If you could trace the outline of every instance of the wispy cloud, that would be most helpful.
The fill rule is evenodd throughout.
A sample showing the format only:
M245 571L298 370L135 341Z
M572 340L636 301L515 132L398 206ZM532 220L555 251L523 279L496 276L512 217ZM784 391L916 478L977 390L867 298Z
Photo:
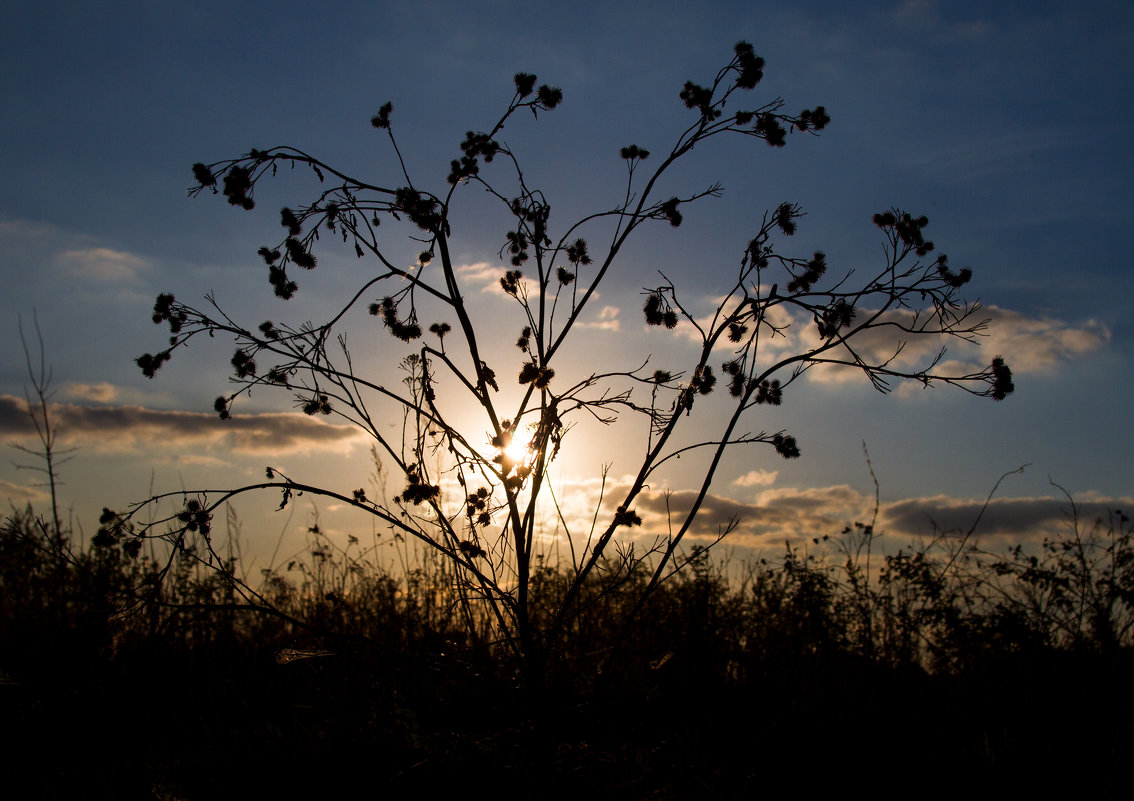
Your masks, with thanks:
M1030 316L1002 307L991 305L978 308L967 324L987 323L972 342L935 335L910 334L894 326L881 326L857 334L852 341L855 351L866 361L877 364L886 363L893 369L912 372L927 368L945 346L946 356L935 372L959 376L981 372L996 355L1002 355L1016 374L1049 372L1105 347L1111 341L1111 331L1098 319L1070 322L1047 316ZM808 315L789 312L780 305L769 310L767 327L758 350L759 364L770 364L790 353L799 353L821 344L814 320ZM865 380L859 368L834 365L822 365L808 372L808 378L824 383L851 383ZM701 333L686 320L682 320L676 330L683 340L701 345ZM889 313L882 319L910 328L915 318L911 312L902 310ZM715 349L723 353L737 346L724 337ZM827 354L827 358L850 360L845 350L837 349ZM696 320L706 331L713 320L710 313ZM859 310L857 319L862 320L870 310Z
M179 454L176 458L176 462L181 465L218 469L221 468L229 468L233 465L227 460L207 455L193 454Z
M621 330L619 315L621 310L617 307L608 305L602 307L594 319L580 322L576 324L582 328L589 328L616 332Z
M169 405L173 396L169 392L118 385L107 382L88 383L80 382L66 382L61 385L61 396L69 400L77 401L82 405L98 404L103 405L132 405L148 407Z
M508 267L481 262L471 264L461 265L456 268L458 278L467 285L478 287L480 292L506 299L514 303L514 299L505 292L501 284L501 279ZM615 332L621 331L620 307L610 305L605 305L597 308L597 312L592 314L588 311L585 316L574 323L576 328ZM533 299L538 296L539 286L537 281L525 276L519 280L519 297ZM570 310L570 293L564 291L559 300L559 314L565 309ZM590 298L590 308L594 308L601 294L594 292ZM554 288L550 294L554 296Z
M506 271L513 268L507 266L485 262L477 262L471 264L459 265L456 269L458 279L465 284L478 287L480 292L504 298L512 299L504 290L501 281ZM620 331L619 308L614 306L604 306L599 309L597 317L576 323L578 327ZM520 297L537 298L539 290L539 282L525 275L518 283L520 288ZM592 304L600 297L600 293L596 292L591 295L590 300ZM560 301L571 299L569 292L564 291ZM553 282L549 295L553 296L557 285Z
M768 310L760 331L759 351L761 359L765 361L776 361L787 351L798 347L798 334L804 325L783 306L777 304ZM688 341L699 347L703 341L703 333L712 330L715 312L725 301L725 297L705 298L705 305L710 306L713 310L695 318L696 326L684 318L680 318L676 331ZM736 350L739 346L726 336L718 340L714 347L715 352L723 353ZM723 306L722 315L727 315L737 308L739 301L734 299ZM722 320L717 319L715 324L720 325Z
M25 506L30 503L34 505L47 500L49 496L43 489L33 486L20 484L0 479L0 496L6 498L10 504L18 508Z
M112 403L119 398L119 389L110 383L104 382L93 384L70 382L63 387L67 396L79 400L91 401L102 404Z
M62 441L107 452L130 452L155 448L217 447L236 454L274 454L319 451L345 452L362 443L362 435L355 426L335 425L298 413L272 413L237 415L223 422L213 414L149 409L141 406L91 406L72 404L53 404L51 410ZM18 437L35 435L24 399L0 394L0 435Z
M107 248L97 247L77 250L67 250L58 254L57 260L70 277L98 283L120 283L129 281L137 277L146 268L146 261L132 254Z
M22 219L0 220L0 237L16 240L29 240L49 238L55 239L62 233L62 229L52 223Z
M986 306L974 314L974 321L988 320L988 326L974 342L923 335L911 335L891 327L876 328L858 335L853 341L855 349L864 359L877 363L893 358L890 364L892 369L915 371L929 365L943 346L947 348L947 361L941 363L939 371L962 375L980 371L997 355L1003 356L1015 374L1046 373L1104 347L1112 338L1109 329L1098 320L1090 319L1076 324L1044 316L1032 317L998 306ZM809 374L812 379L828 383L837 383L863 380L860 370L847 367L824 367ZM804 320L797 320L793 326L799 344L806 346L818 343L815 327ZM890 315L894 321L907 326L913 316L905 311Z
M941 13L940 4L937 0L906 0L893 11L893 20L900 29L915 29L923 33L929 33L945 40L973 40L985 38L993 33L995 29L990 21L983 19L957 20L946 20Z
M947 184L961 185L1024 169L1036 169L1034 165L1050 162L1053 152L1077 146L1070 134L1045 130L1015 129L1005 133L989 134L970 137L962 143L951 143L937 148L927 145L899 156L900 165L923 179L930 177Z
M475 286L479 286L482 293L490 293L508 298L500 282L508 268L500 265L494 265L487 262L478 262L473 264L459 265L456 269L457 276L462 281ZM530 297L534 297L538 292L538 283L524 276L520 281L521 287Z

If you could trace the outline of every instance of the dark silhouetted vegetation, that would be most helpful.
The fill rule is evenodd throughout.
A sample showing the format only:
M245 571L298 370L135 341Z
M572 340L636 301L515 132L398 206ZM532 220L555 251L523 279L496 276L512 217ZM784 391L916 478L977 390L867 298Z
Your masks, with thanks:
M576 594L578 607L542 687L532 687L473 630L492 622L461 619L463 597L449 561L434 554L403 569L383 569L356 543L337 549L313 525L307 555L259 577L266 608L243 603L221 573L184 549L167 558L104 536L80 545L30 510L10 514L0 535L0 684L9 775L33 790L23 797L217 798L269 792L299 793L476 791L487 783L529 787L535 797L748 798L760 788L845 789L855 775L893 791L903 788L1022 790L1061 787L1112 797L1125 794L1134 697L1130 683L1134 637L1134 527L1123 512L1086 522L1074 512L1065 535L1036 545L985 551L977 538L950 535L888 553L877 547L870 523L737 565L713 560L703 551L648 597L633 628L619 626L651 577L643 565L602 560ZM537 564L532 574L532 615L538 620L555 614L573 583L570 572Z

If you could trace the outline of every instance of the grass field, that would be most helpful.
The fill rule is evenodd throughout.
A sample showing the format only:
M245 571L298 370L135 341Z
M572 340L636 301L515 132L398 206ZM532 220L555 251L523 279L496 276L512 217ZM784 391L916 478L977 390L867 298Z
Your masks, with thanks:
M165 798L289 797L442 793L550 798L750 798L786 788L807 796L862 788L881 796L1065 789L1100 797L1127 796L1134 743L1134 559L1129 518L1120 513L1069 528L1066 537L1034 549L987 553L946 538L885 555L872 548L872 531L861 525L803 551L789 550L728 568L706 556L661 586L631 620L627 616L647 575L610 564L593 579L559 641L543 643L546 667L538 682L525 675L475 606L463 611L442 563L426 558L395 571L315 543L302 564L261 576L257 604L238 597L226 575L182 552L168 564L114 537L96 537L84 550L29 511L10 514L0 538L0 676L5 774L32 798ZM533 583L534 608L550 616L568 580L562 570L545 565Z

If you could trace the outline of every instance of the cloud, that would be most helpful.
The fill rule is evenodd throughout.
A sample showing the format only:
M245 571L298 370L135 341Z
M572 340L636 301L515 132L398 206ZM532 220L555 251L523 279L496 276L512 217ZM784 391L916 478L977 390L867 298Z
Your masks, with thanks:
M91 384L69 382L64 387L65 394L69 397L81 400L91 401L102 404L110 404L119 398L119 391L117 387L106 382Z
M616 332L621 330L619 317L620 311L619 307L606 305L602 307L598 314L596 319L590 321L577 323L577 327L611 331Z
M51 223L21 219L0 220L0 237L23 240L33 239L56 238L62 233L60 228Z
M29 504L41 503L49 499L49 495L41 488L14 483L0 478L0 496L7 498L10 505L19 508L24 507Z
M888 365L891 369L913 373L931 366L944 347L947 354L932 372L943 375L963 376L980 372L988 366L994 356L1002 355L1015 374L1051 372L1107 345L1112 337L1107 325L1094 318L1072 323L1045 315L1031 316L996 305L980 306L968 318L957 323L959 328L979 326L974 341L934 334L912 334L897 327L910 328L929 319L924 313L918 319L910 309L889 311L878 321L884 324L858 333L850 340L855 352L867 363ZM822 344L813 316L778 305L769 308L758 349L758 366L768 366L788 356L816 348ZM866 381L860 368L838 365L819 365L808 372L809 378L825 383L849 383ZM682 317L676 330L680 338L699 347L702 343L701 330ZM695 319L702 330L709 331L715 311L725 299L717 297L704 299L713 310ZM851 361L851 355L842 347L823 354L827 358ZM715 346L714 351L734 351L737 345L724 337ZM857 309L856 321L862 322L873 310ZM735 308L735 301L726 306L726 312Z
M466 284L480 287L480 292L511 300L513 298L505 292L500 281L507 269L512 268L485 262L457 266L456 271L459 279ZM612 305L605 305L598 309L596 314L585 320L577 320L574 324L576 328L615 332L621 331L620 308ZM539 282L524 276L520 281L519 298L537 299L539 290ZM560 304L558 313L566 313L570 311L570 291L563 293L559 299ZM592 307L601 296L596 292L591 295L589 300ZM555 298L555 284L549 291L549 301Z
M1047 163L1057 151L1078 146L1071 134L1058 132L1046 127L1042 129L1017 128L1005 132L976 134L961 141L951 141L936 147L926 144L897 156L899 166L924 179L931 178L942 183L959 186L1008 174L1017 175L1023 168L1022 163L1025 158L1032 163Z
M800 330L801 325L788 309L781 305L775 305L768 309L760 330L759 351L761 362L770 362L779 360L787 351L797 347L798 339L793 335ZM697 326L692 325L687 319L680 317L676 332L698 347L703 344L702 333L710 330L713 324L716 311L727 299L721 295L713 298L706 298L706 304L711 306L712 310L701 316L695 318ZM714 347L715 352L735 352L740 343L734 343L725 335L717 341ZM739 304L739 299L734 299L725 305L722 315L735 311ZM715 323L719 326L721 321L718 319Z
M949 21L943 18L937 0L907 0L893 11L893 18L899 28L916 29L923 33L927 32L947 41L959 39L966 40L973 40L987 37L995 31L993 25L986 20Z
M74 382L66 382L61 386L63 396L71 400L79 401L81 405L97 404L102 405L115 404L119 405L162 406L170 404L174 395L165 391L157 391L117 385L107 382L90 383Z
M458 279L465 283L480 287L480 292L496 295L500 297L511 298L504 290L500 282L506 271L515 268L486 262L477 262L472 264L459 265L456 269ZM617 331L621 329L617 317L620 309L613 306L605 306L600 309L596 320L576 323L579 327ZM539 282L524 275L520 280L520 297L537 298L539 291ZM553 283L548 294L549 300L555 296L557 284ZM600 293L596 292L589 297L592 303L600 297ZM570 300L571 294L565 291L560 300Z
M973 322L988 320L988 326L974 342L931 335L911 335L892 327L874 328L858 335L851 341L855 351L865 360L874 363L889 361L891 369L913 372L928 366L944 346L948 357L933 371L940 374L963 375L978 372L990 363L993 356L1002 355L1015 374L1050 372L1108 344L1111 337L1109 328L1093 318L1075 325L1046 316L1031 317L996 305L979 308L974 317ZM811 378L826 383L840 383L865 380L860 370L851 367L823 366L808 373ZM799 347L811 347L818 343L814 324L797 319L793 326ZM912 313L902 311L890 315L891 320L908 326L913 320ZM845 352L832 354L834 358L846 358Z
M776 480L778 475L778 471L752 470L734 480L731 484L742 487L763 486L771 486Z
M229 461L206 455L192 454L178 454L174 460L179 464L189 466L209 468L228 468L233 467Z
M923 18L929 15L936 16L936 6L937 4L935 0L907 0L894 11L895 17L900 20L906 20Z
M1076 326L1048 317L1030 317L996 306L990 306L983 309L990 319L989 333L985 350L1002 353L1016 372L1048 372L1087 353L1101 348L1110 342L1110 330L1098 320L1090 319Z
M785 542L799 544L827 536L836 537L855 522L874 522L883 547L898 548L938 535L958 538L977 524L974 535L992 548L1067 535L1070 504L1065 497L994 498L981 513L987 499L938 496L909 498L880 505L876 517L874 492L864 493L844 484L812 488L770 488L759 492L754 500L744 501L713 493L707 494L687 535L689 545L706 542L733 525L725 544L757 549L782 548ZM643 518L641 528L620 529L621 536L646 541L678 531L697 496L696 490L645 489L630 506ZM556 483L557 498L576 543L586 539L603 484L598 478ZM1134 498L1090 497L1077 501L1084 532L1099 518L1106 521L1109 510L1134 506ZM630 475L615 479L607 478L596 530L601 532L634 480Z
M479 285L481 293L490 293L505 297L509 297L501 285L500 280L508 269L500 265L494 265L487 262L479 262L472 264L460 265L456 268L457 278L474 285ZM537 282L525 277L520 280L521 289L530 297L538 295L539 286Z
M27 402L23 399L8 395L0 395L0 433L10 436L21 436L35 433L34 427L28 417Z
M985 499L960 499L940 495L932 497L908 499L885 505L880 515L880 525L887 531L898 532L907 537L934 535L960 536L975 526L977 536L1002 538L1011 541L1034 540L1063 535L1070 531L1070 503L1063 497L994 498L983 511ZM1082 533L1099 519L1106 520L1110 509L1130 507L1134 499L1128 497L1116 498L1099 497L1077 502Z
M874 499L845 485L825 488L765 490L753 501L743 501L712 493L706 495L687 534L691 544L717 538L720 533L734 526L727 542L748 547L780 546L785 541L796 542L806 538L838 533L849 523L869 517ZM626 476L607 480L604 488L600 479L593 478L556 485L557 496L569 528L578 543L589 532L601 488L605 492L596 530L601 531L632 485L633 477ZM642 527L622 530L624 536L648 540L679 530L698 495L697 490L675 490L647 488L640 493L630 506L643 520Z
M472 264L459 265L456 269L457 276L466 282L482 285L482 291L491 291L493 284L499 289L499 280L504 271L497 265L493 265L486 262L477 262Z
M143 259L128 253L100 247L65 251L58 254L57 259L69 276L99 283L119 283L133 280L147 265Z
M142 450L157 445L164 448L213 447L240 454L274 454L316 450L344 452L361 443L363 434L351 425L335 425L298 413L237 414L227 421L220 421L214 414L157 410L131 405L107 406L89 406L73 404L53 404L51 409L60 437L70 445L81 445L101 451L117 452ZM0 395L0 434L19 437L35 434L24 400L10 395Z

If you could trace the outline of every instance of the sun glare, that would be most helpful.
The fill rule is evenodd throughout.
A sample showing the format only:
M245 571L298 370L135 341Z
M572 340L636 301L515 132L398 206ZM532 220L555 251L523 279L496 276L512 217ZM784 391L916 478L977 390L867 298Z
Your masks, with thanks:
M526 462L530 455L529 447L531 439L531 432L526 432L517 431L513 436L510 443L504 449L504 454L508 460L515 464L522 464Z

